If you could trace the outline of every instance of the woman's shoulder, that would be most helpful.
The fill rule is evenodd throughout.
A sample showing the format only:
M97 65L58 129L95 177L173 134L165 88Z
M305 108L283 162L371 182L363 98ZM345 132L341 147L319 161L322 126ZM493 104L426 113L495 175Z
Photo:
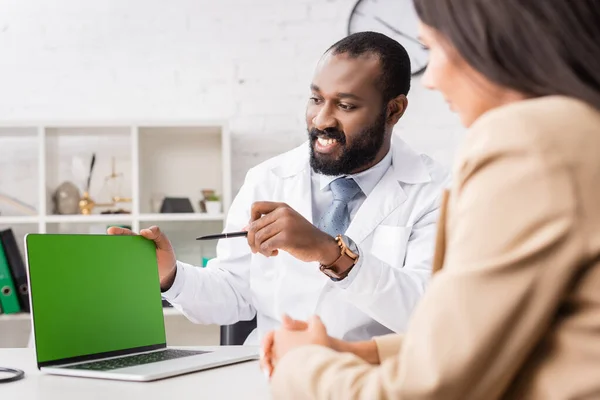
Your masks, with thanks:
M512 150L521 151L534 151L540 154L555 148L563 149L565 145L578 141L577 135L585 136L590 130L600 130L600 111L586 103L576 99L560 96L548 96L515 102L492 110L484 114L469 128L466 139L466 146L471 152L508 151Z
M584 116L592 118L600 118L600 111L588 104L580 100L574 98L562 96L545 96L543 97L533 98L514 102L491 110L484 114L472 125L471 129L477 129L482 125L510 123L532 123L538 125L550 125L554 123L569 120L571 123L573 118Z

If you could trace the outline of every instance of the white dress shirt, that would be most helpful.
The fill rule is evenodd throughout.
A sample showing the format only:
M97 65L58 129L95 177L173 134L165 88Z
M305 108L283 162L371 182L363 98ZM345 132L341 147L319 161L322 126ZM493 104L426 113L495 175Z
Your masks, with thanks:
M312 202L313 206L312 211L314 225L317 225L321 217L333 201L333 195L330 188L330 183L341 177L353 178L362 191L352 199L348 204L348 206L351 220L366 198L372 191L383 176L392 164L392 156L389 150L384 158L376 165L366 170L356 174L337 176L329 176L321 174L311 170L312 193Z
M382 160L371 168L356 174L336 176L329 176L320 174L311 169L311 176L313 212L313 224L318 225L321 217L333 201L333 194L330 188L330 183L341 177L346 177L354 179L362 191L354 197L348 204L348 208L350 215L350 221L356 214L356 213L367 197L392 165L392 155L390 150ZM344 279L338 281L334 281L339 288L347 288L353 281L362 265L362 261L359 247L359 259L350 272Z

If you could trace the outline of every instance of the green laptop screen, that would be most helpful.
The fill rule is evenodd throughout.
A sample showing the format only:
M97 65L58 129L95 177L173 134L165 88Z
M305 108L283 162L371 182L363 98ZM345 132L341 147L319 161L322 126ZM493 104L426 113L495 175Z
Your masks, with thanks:
M27 254L29 269L31 298L38 363L42 363L161 344L166 342L155 247L153 243L140 236L40 234L29 234L27 238Z

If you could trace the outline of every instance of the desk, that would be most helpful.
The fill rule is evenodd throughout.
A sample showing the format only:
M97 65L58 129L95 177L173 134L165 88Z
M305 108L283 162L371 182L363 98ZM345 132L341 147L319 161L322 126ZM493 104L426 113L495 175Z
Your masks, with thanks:
M0 385L0 399L13 400L83 400L117 400L121 399L132 400L142 399L147 400L221 399L236 400L270 399L270 395L267 381L260 370L257 360L150 382L128 382L99 379L57 376L40 373L36 366L35 355L32 349L0 349L0 366L25 370L25 378L19 381ZM214 347L187 347L197 349L214 349Z

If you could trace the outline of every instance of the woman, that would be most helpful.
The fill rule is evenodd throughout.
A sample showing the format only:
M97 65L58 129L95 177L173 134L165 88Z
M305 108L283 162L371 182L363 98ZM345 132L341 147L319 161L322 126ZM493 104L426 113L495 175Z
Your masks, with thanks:
M454 170L454 180L440 225L435 271L440 265L404 336L385 336L369 342L349 343L331 339L317 317L306 323L288 320L280 330L266 337L263 366L272 376L273 392L278 398L401 399L549 399L600 398L600 2L596 0L467 0L415 0L423 43L430 48L430 62L423 81L430 88L441 92L469 130Z

